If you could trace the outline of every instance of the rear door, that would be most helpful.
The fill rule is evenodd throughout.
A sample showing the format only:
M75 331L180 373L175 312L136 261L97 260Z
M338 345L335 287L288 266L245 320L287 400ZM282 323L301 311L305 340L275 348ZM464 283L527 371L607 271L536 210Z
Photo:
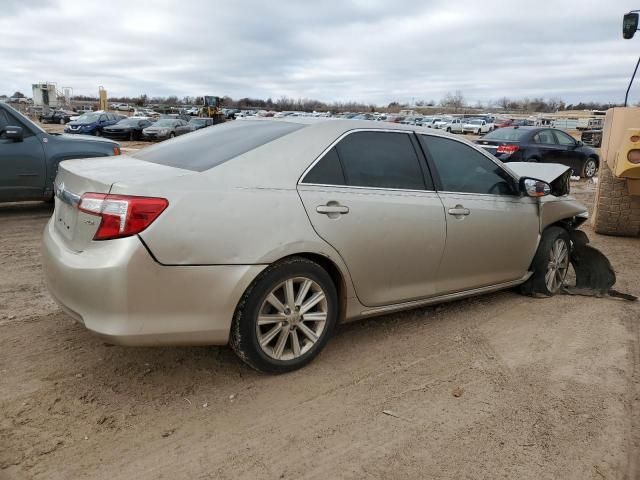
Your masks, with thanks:
M437 290L444 294L504 283L522 278L527 272L538 243L539 224L537 206L532 198L519 196L516 180L493 159L462 142L454 139L421 134L419 137L427 155L438 193L444 205L447 227L446 247L438 273Z
M15 201L31 199L41 199L44 193L46 168L44 150L40 140L29 128L8 112L0 108L0 201ZM3 132L6 126L19 126L23 128L24 137L21 142L6 138Z
M429 176L425 175L426 164L412 132L372 130L350 132L324 153L302 178L298 190L309 218L318 235L334 247L344 260L352 277L357 295L364 305L377 306L428 297L436 293L436 274L444 249L446 229L443 207Z

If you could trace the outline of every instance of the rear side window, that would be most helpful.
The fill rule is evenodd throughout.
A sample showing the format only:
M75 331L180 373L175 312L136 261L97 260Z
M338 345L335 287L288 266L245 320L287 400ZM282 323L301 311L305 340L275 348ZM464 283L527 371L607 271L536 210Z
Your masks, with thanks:
M556 141L554 137L552 132L549 130L544 130L534 135L533 140L534 143L544 144L548 144L551 145L556 144Z
M307 174L302 181L305 183L328 185L344 185L345 183L344 175L336 149L334 147L322 157L322 158Z
M448 192L456 192L501 195L516 195L515 181L501 168L495 163L473 148L460 142L446 138L433 136L420 135L420 139L434 164L439 175L442 190Z
M347 136L337 144L336 149L343 168L346 184L352 186L424 190L425 186L423 174L418 157L408 134L404 133L380 132L356 132Z
M154 163L184 169L201 172L212 168L238 156L300 129L305 125L290 122L276 121L236 121L223 123L212 128L200 129L187 136L180 136L171 142L163 142L134 153L132 157Z

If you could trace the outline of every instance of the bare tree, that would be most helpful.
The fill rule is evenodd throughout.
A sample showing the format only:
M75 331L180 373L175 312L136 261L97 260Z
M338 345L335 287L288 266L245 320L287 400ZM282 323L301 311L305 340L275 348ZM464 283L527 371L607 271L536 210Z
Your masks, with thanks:
M465 106L465 100L463 95L460 90L456 90L455 93L448 92L443 98L440 103L442 107L452 108L457 111Z

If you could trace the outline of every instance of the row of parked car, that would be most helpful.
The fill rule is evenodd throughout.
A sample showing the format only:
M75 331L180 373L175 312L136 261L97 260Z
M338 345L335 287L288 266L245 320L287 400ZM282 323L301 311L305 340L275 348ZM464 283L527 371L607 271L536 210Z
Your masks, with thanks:
M190 118L177 115L166 115L159 118L151 117L141 117L137 116L127 117L112 112L94 112L84 114L67 124L64 133L100 136L121 140L162 140L174 137L213 125L213 119L197 117Z

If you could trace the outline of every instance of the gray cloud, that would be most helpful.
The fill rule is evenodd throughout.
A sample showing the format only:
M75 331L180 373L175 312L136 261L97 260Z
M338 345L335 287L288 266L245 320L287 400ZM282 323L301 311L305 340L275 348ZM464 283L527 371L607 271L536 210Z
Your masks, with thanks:
M406 0L397 2L364 0L308 2L282 0L271 2L248 0L221 2L181 0L85 2L57 0L3 0L0 21L0 92L29 91L31 83L42 80L55 81L61 87L72 86L76 94L95 94L99 85L105 86L111 95L197 95L208 94L278 98L283 95L324 100L353 100L383 104L393 100L438 99L448 91L461 90L470 101L510 97L559 96L570 102L582 100L620 101L639 50L635 40L621 40L621 14L637 6L633 1L602 2L595 0L552 0L544 2L489 0L483 2Z

